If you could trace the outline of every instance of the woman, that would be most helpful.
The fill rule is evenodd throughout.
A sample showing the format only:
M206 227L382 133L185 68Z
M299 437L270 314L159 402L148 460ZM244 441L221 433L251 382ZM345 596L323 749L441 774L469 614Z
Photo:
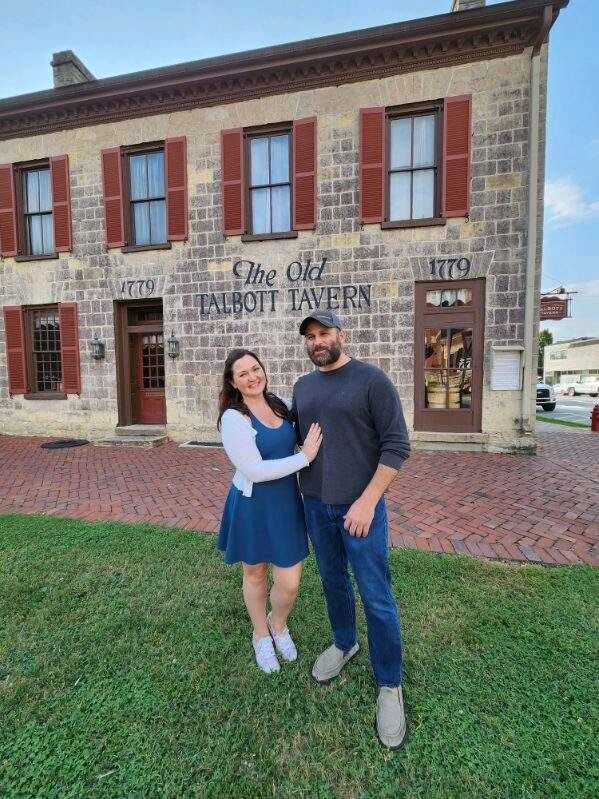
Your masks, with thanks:
M302 504L295 473L308 465L317 455L322 439L319 426L313 424L300 451L295 453L296 437L287 404L267 390L267 380L264 368L257 355L246 349L236 349L229 353L224 365L223 384L220 392L218 425L226 453L236 469L223 513L218 544L229 564L241 561L243 566L243 596L253 627L253 643L257 665L266 673L278 671L280 667L275 651L287 662L297 658L297 650L287 628L287 618L296 599L303 561L307 555L307 537ZM272 564L273 584L270 594L271 612L266 614L268 564Z

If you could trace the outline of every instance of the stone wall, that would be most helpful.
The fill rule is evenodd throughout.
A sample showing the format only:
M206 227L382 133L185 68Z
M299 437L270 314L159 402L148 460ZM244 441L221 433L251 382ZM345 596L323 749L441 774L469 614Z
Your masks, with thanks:
M30 401L8 395L3 321L0 315L0 432L23 434L78 434L94 437L111 433L117 421L113 302L126 297L121 292L123 280L152 279L164 304L165 338L173 331L181 343L181 358L166 363L168 433L175 439L215 438L215 410L223 359L231 347L244 345L256 350L267 364L271 389L289 397L295 378L310 367L296 328L309 307L293 310L288 290L297 286L284 274L289 262L326 263L320 280L306 286L371 285L371 308L339 309L349 331L349 352L383 367L400 391L409 424L413 415L414 281L430 279L429 259L468 256L473 267L469 276L486 278L486 308L482 436L461 439L492 449L513 449L531 444L519 431L521 392L491 392L489 381L492 347L523 344L527 214L528 113L530 52L522 55L381 79L60 132L3 143L3 162L15 162L68 153L70 161L74 248L56 260L20 263L8 258L0 263L0 305L77 301L81 349L82 395L63 401ZM471 218L448 220L445 226L387 230L358 222L358 114L360 107L404 104L472 93L473 132ZM222 129L287 121L313 115L317 117L318 191L316 231L301 231L296 239L242 243L239 237L222 237L219 134ZM105 247L100 152L103 148L141 143L179 135L188 137L189 241L173 243L172 249L124 254ZM273 288L280 291L275 312L256 313L202 317L197 293L240 291L244 281L232 274L232 264L243 258L277 271ZM106 342L106 360L93 361L89 346L95 332ZM542 94L547 83L543 70Z

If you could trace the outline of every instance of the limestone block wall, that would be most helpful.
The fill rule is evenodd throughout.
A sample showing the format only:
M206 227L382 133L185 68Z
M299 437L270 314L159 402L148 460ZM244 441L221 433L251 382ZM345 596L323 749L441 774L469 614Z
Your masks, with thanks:
M527 186L530 58L528 54L362 82L53 133L2 143L2 162L16 162L68 153L70 162L74 247L56 260L20 263L8 257L0 262L0 304L78 302L82 381L82 396L49 402L8 396L3 320L0 315L0 432L19 434L73 434L97 437L112 433L117 420L117 401L113 307L125 280L153 279L156 297L163 299L165 338L173 331L181 343L181 358L166 363L167 428L172 439L216 439L216 403L223 361L229 348L242 345L256 350L267 364L271 389L289 397L296 377L311 367L296 329L311 307L289 292L300 285L285 273L290 262L325 264L319 279L300 283L302 287L331 288L347 285L370 287L370 306L344 308L341 293L339 312L348 327L350 353L382 367L398 387L410 425L413 417L414 281L431 279L429 259L467 257L471 263L470 276L486 279L486 302L482 444L489 449L514 449L531 443L519 430L521 392L492 392L489 380L493 346L523 345L527 215ZM451 219L443 226L388 230L358 222L358 117L361 106L394 106L471 93L473 115L471 217ZM294 240L246 242L222 235L220 130L287 121L308 116L317 116L317 223L315 231L301 231ZM142 143L182 135L188 138L189 239L164 250L129 253L106 249L100 155L102 148ZM273 288L279 291L274 309L266 300L263 312L201 313L199 294L242 291L245 278L233 275L232 265L242 259L276 270ZM106 342L106 358L98 363L91 358L90 343L95 333ZM542 97L547 79L543 70Z

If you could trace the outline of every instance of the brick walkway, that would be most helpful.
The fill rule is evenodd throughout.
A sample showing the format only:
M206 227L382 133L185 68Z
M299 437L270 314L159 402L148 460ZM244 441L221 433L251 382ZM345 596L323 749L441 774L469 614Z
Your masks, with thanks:
M496 559L541 562L549 564L599 563L599 435L583 432L541 431L538 457L472 453L414 452L388 493L392 545ZM41 450L42 439L0 436L0 512L44 513L89 520L144 521L191 530L216 531L232 471L221 449L187 449L171 443L152 450L96 448L92 446L63 450Z

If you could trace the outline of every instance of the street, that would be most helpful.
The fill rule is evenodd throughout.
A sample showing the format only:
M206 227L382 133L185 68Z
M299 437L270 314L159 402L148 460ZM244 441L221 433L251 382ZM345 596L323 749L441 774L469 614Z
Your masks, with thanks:
M590 426L590 415L594 405L599 404L599 398L586 396L578 396L571 398L560 394L556 394L557 405L553 412L544 411L541 406L537 406L537 414L551 418L582 423Z

